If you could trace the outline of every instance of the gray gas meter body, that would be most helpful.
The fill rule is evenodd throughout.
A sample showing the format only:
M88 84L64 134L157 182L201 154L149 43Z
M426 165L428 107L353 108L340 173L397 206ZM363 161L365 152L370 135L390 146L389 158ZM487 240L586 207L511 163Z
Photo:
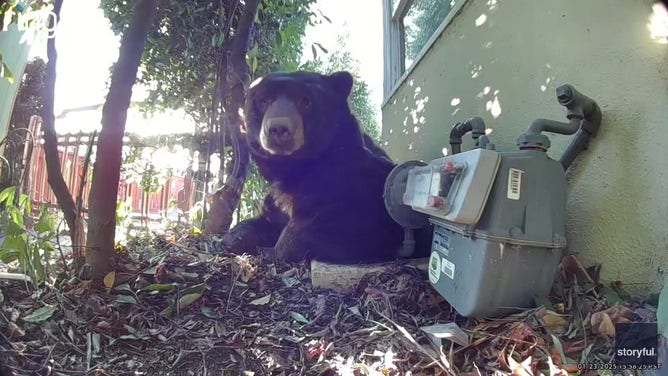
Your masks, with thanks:
M577 154L586 148L589 136L595 136L601 117L597 104L568 85L556 89L560 103L568 108L569 124L538 118L518 140L519 151L497 152L484 134L484 122L478 117L454 126L450 140L455 153L420 165L413 161L397 166L386 182L386 207L397 223L414 226L424 216L434 228L428 272L429 279L436 290L463 316L491 317L531 306L536 296L549 294L566 244L567 198L566 171ZM540 133L545 130L566 134L578 133L560 161L553 160L546 154L550 140ZM477 149L459 153L461 135L473 129ZM401 198L394 192L403 192Z
M437 176L450 175L441 167L455 160L464 167L445 184L439 184L442 192L431 191L430 198L411 208L429 215L434 231L428 273L431 283L463 316L492 316L530 305L535 295L545 295L550 291L562 252L566 245L566 181L562 166L540 151L499 152L481 149L469 151L435 160L422 169L421 175L416 167L408 178L406 204L411 205L411 194L424 195L424 189L410 190L420 177L426 178L428 169L432 170L431 176L439 183L445 179ZM484 152L488 159L479 158ZM465 186L468 180L474 185Z

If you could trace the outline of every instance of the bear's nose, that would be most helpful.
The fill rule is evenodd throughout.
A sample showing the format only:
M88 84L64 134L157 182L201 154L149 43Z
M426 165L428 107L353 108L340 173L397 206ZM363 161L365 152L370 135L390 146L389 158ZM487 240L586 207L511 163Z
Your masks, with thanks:
M288 126L284 123L280 122L274 122L269 126L268 131L269 138L270 137L279 140L281 140L289 136L290 131Z

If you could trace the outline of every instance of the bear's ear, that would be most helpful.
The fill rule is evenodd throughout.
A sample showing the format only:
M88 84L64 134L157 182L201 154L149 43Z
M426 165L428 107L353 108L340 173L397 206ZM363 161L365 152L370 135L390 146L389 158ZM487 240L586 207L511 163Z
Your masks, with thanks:
M346 98L350 95L353 85L353 77L349 72L345 71L340 71L338 72L332 73L329 77L331 85L333 86L336 93L342 95Z

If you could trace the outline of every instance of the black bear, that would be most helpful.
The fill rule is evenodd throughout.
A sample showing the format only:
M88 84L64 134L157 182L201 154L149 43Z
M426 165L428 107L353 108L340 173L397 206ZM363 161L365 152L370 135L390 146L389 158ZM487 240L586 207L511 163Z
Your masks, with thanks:
M340 264L377 262L395 259L402 244L404 230L387 214L383 199L384 181L394 166L390 157L363 132L347 101L353 85L353 77L347 72L338 72L328 75L309 72L271 73L250 84L244 113L246 138L254 160L271 189L264 202L262 213L259 217L242 221L223 237L223 245L235 253L252 252L259 247L274 248L276 257L288 261L297 261L313 259Z

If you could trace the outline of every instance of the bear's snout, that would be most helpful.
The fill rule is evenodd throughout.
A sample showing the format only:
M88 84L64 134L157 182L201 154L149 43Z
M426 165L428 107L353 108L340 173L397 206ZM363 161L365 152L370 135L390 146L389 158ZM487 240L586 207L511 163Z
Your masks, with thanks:
M273 140L280 142L289 138L292 137L292 133L291 128L293 128L290 119L286 118L273 118L268 121L267 131L269 137Z
M272 154L279 155L288 155L296 151L304 145L304 135L301 115L292 101L285 98L279 98L268 106L263 118L260 136L260 143L263 149Z

